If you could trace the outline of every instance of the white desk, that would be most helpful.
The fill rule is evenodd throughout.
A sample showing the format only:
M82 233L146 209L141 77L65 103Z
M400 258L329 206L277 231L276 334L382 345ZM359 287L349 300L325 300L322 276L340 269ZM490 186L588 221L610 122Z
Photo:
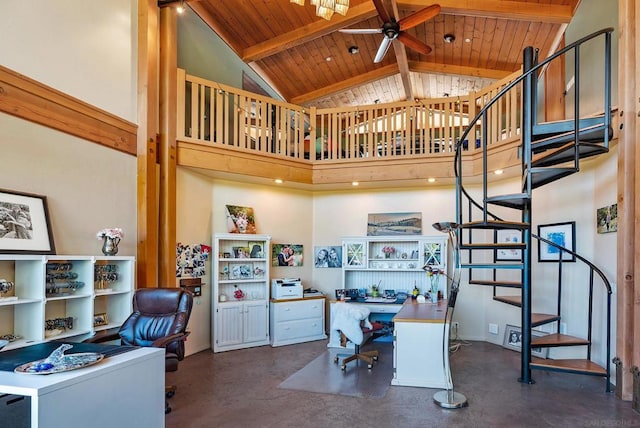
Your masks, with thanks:
M48 375L31 375L0 371L0 393L28 396L31 400L31 428L85 427L100 428L125 427L164 427L165 420L164 409L165 402L164 395L165 366L164 349L152 348L141 348L107 358L95 365L72 371Z
M409 299L393 319L395 340L394 345L394 374L391 385L436 388L447 388L447 374L449 370L449 358L444 358L443 345L444 336L448 334L448 327L445 332L445 318L447 306L447 300L441 300L437 304L429 303L417 303Z

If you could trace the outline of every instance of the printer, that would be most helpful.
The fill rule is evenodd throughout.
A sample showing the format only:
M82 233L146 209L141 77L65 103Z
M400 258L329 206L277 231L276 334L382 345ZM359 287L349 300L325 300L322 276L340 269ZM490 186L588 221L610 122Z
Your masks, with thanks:
M300 278L283 278L279 279L272 279L271 298L277 300L286 299L303 298L303 287Z

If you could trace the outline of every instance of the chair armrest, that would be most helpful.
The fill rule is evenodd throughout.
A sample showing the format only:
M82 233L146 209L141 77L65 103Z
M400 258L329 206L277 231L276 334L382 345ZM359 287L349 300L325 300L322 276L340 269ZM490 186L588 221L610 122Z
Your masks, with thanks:
M120 339L119 332L119 328L115 328L109 329L98 332L93 336L87 339L83 340L82 344L83 343L101 343Z
M185 332L183 333L179 333L159 338L152 342L151 346L153 347L164 348L170 343L177 341L185 341L190 332Z

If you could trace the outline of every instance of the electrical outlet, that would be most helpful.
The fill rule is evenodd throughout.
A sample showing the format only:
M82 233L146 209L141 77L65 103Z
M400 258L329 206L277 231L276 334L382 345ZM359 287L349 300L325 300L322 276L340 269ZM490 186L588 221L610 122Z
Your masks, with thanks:
M498 326L499 325L490 323L489 326L489 333L497 335L499 333Z

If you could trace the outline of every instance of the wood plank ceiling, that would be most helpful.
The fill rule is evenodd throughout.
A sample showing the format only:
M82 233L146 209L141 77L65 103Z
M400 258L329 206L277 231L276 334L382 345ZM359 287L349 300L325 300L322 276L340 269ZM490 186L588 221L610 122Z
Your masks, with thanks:
M379 34L348 34L337 31L342 28L380 28L382 24L372 0L353 0L346 16L335 14L329 22L315 15L315 7L308 2L302 7L287 0L187 0L188 5L248 64L261 74L287 101L300 105L327 108L394 102L403 100L463 95L483 87L519 69L524 46L532 46L539 49L540 58L545 58L555 49L580 0L440 0L441 13L434 18L409 30L409 34L426 43L433 51L427 55L423 55L395 41L381 63L374 64L373 60L383 36ZM384 0L387 10L402 18L435 2L431 0ZM453 34L455 39L451 44L444 41L444 34ZM358 46L359 52L354 55L349 53L350 46Z

